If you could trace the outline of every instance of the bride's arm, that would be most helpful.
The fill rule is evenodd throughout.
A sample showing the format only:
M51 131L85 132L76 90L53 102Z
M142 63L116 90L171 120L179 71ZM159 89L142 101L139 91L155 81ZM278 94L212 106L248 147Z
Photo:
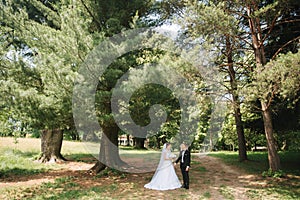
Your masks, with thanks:
M164 160L171 160L173 159L167 156L167 152L164 152L163 155L164 156Z

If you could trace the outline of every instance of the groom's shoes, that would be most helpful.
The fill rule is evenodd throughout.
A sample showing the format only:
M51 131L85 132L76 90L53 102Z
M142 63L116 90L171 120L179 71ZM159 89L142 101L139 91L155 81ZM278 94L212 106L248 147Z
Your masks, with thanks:
M189 186L182 185L181 188L189 189Z

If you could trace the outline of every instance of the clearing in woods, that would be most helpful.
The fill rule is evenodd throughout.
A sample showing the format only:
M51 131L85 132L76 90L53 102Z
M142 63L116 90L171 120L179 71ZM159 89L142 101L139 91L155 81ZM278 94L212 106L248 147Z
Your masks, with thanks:
M292 199L299 198L300 177L295 175L278 179L270 178L264 178L259 174L250 173L236 166L226 164L219 158L211 156L200 156L197 154L192 154L192 166L190 172L190 190L180 189L165 191L157 191L145 189L143 186L151 180L153 172L145 173L124 173L113 170L106 170L98 175L89 174L88 171L96 160L92 156L87 155L80 157L80 161L69 161L55 165L52 169L37 173L25 175L19 174L14 174L7 176L0 176L0 199L69 199L73 198L80 199L139 199L143 198L152 199L251 199ZM178 164L175 168L180 180L181 176Z

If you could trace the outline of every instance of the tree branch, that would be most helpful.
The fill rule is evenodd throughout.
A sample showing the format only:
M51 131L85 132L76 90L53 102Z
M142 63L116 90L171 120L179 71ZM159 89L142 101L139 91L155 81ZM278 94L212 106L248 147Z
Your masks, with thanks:
M100 28L101 26L101 24L96 18L87 6L84 2L85 1L81 0L81 2L87 11L90 15L95 21Z
M272 60L275 59L275 58L283 49L285 47L294 41L298 39L300 39L300 36L297 37L289 41L279 48L275 53L272 58Z

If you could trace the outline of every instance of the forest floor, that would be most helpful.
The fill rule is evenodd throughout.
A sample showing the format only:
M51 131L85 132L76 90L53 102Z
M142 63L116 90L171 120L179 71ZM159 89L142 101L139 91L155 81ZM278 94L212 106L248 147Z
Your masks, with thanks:
M283 178L265 178L260 174L248 172L240 167L224 162L223 159L214 156L199 156L199 154L193 154L190 175L190 190L180 189L165 191L157 191L145 189L143 186L151 180L153 172L141 173L125 173L114 170L106 170L97 175L89 174L88 171L93 165L96 160L91 156L81 157L79 161L69 161L49 166L52 169L43 170L33 173L24 174L20 173L13 173L7 176L0 176L0 199L145 199L214 199L296 199L300 199L300 176L296 175L287 175ZM182 181L179 166L176 166L176 172Z

